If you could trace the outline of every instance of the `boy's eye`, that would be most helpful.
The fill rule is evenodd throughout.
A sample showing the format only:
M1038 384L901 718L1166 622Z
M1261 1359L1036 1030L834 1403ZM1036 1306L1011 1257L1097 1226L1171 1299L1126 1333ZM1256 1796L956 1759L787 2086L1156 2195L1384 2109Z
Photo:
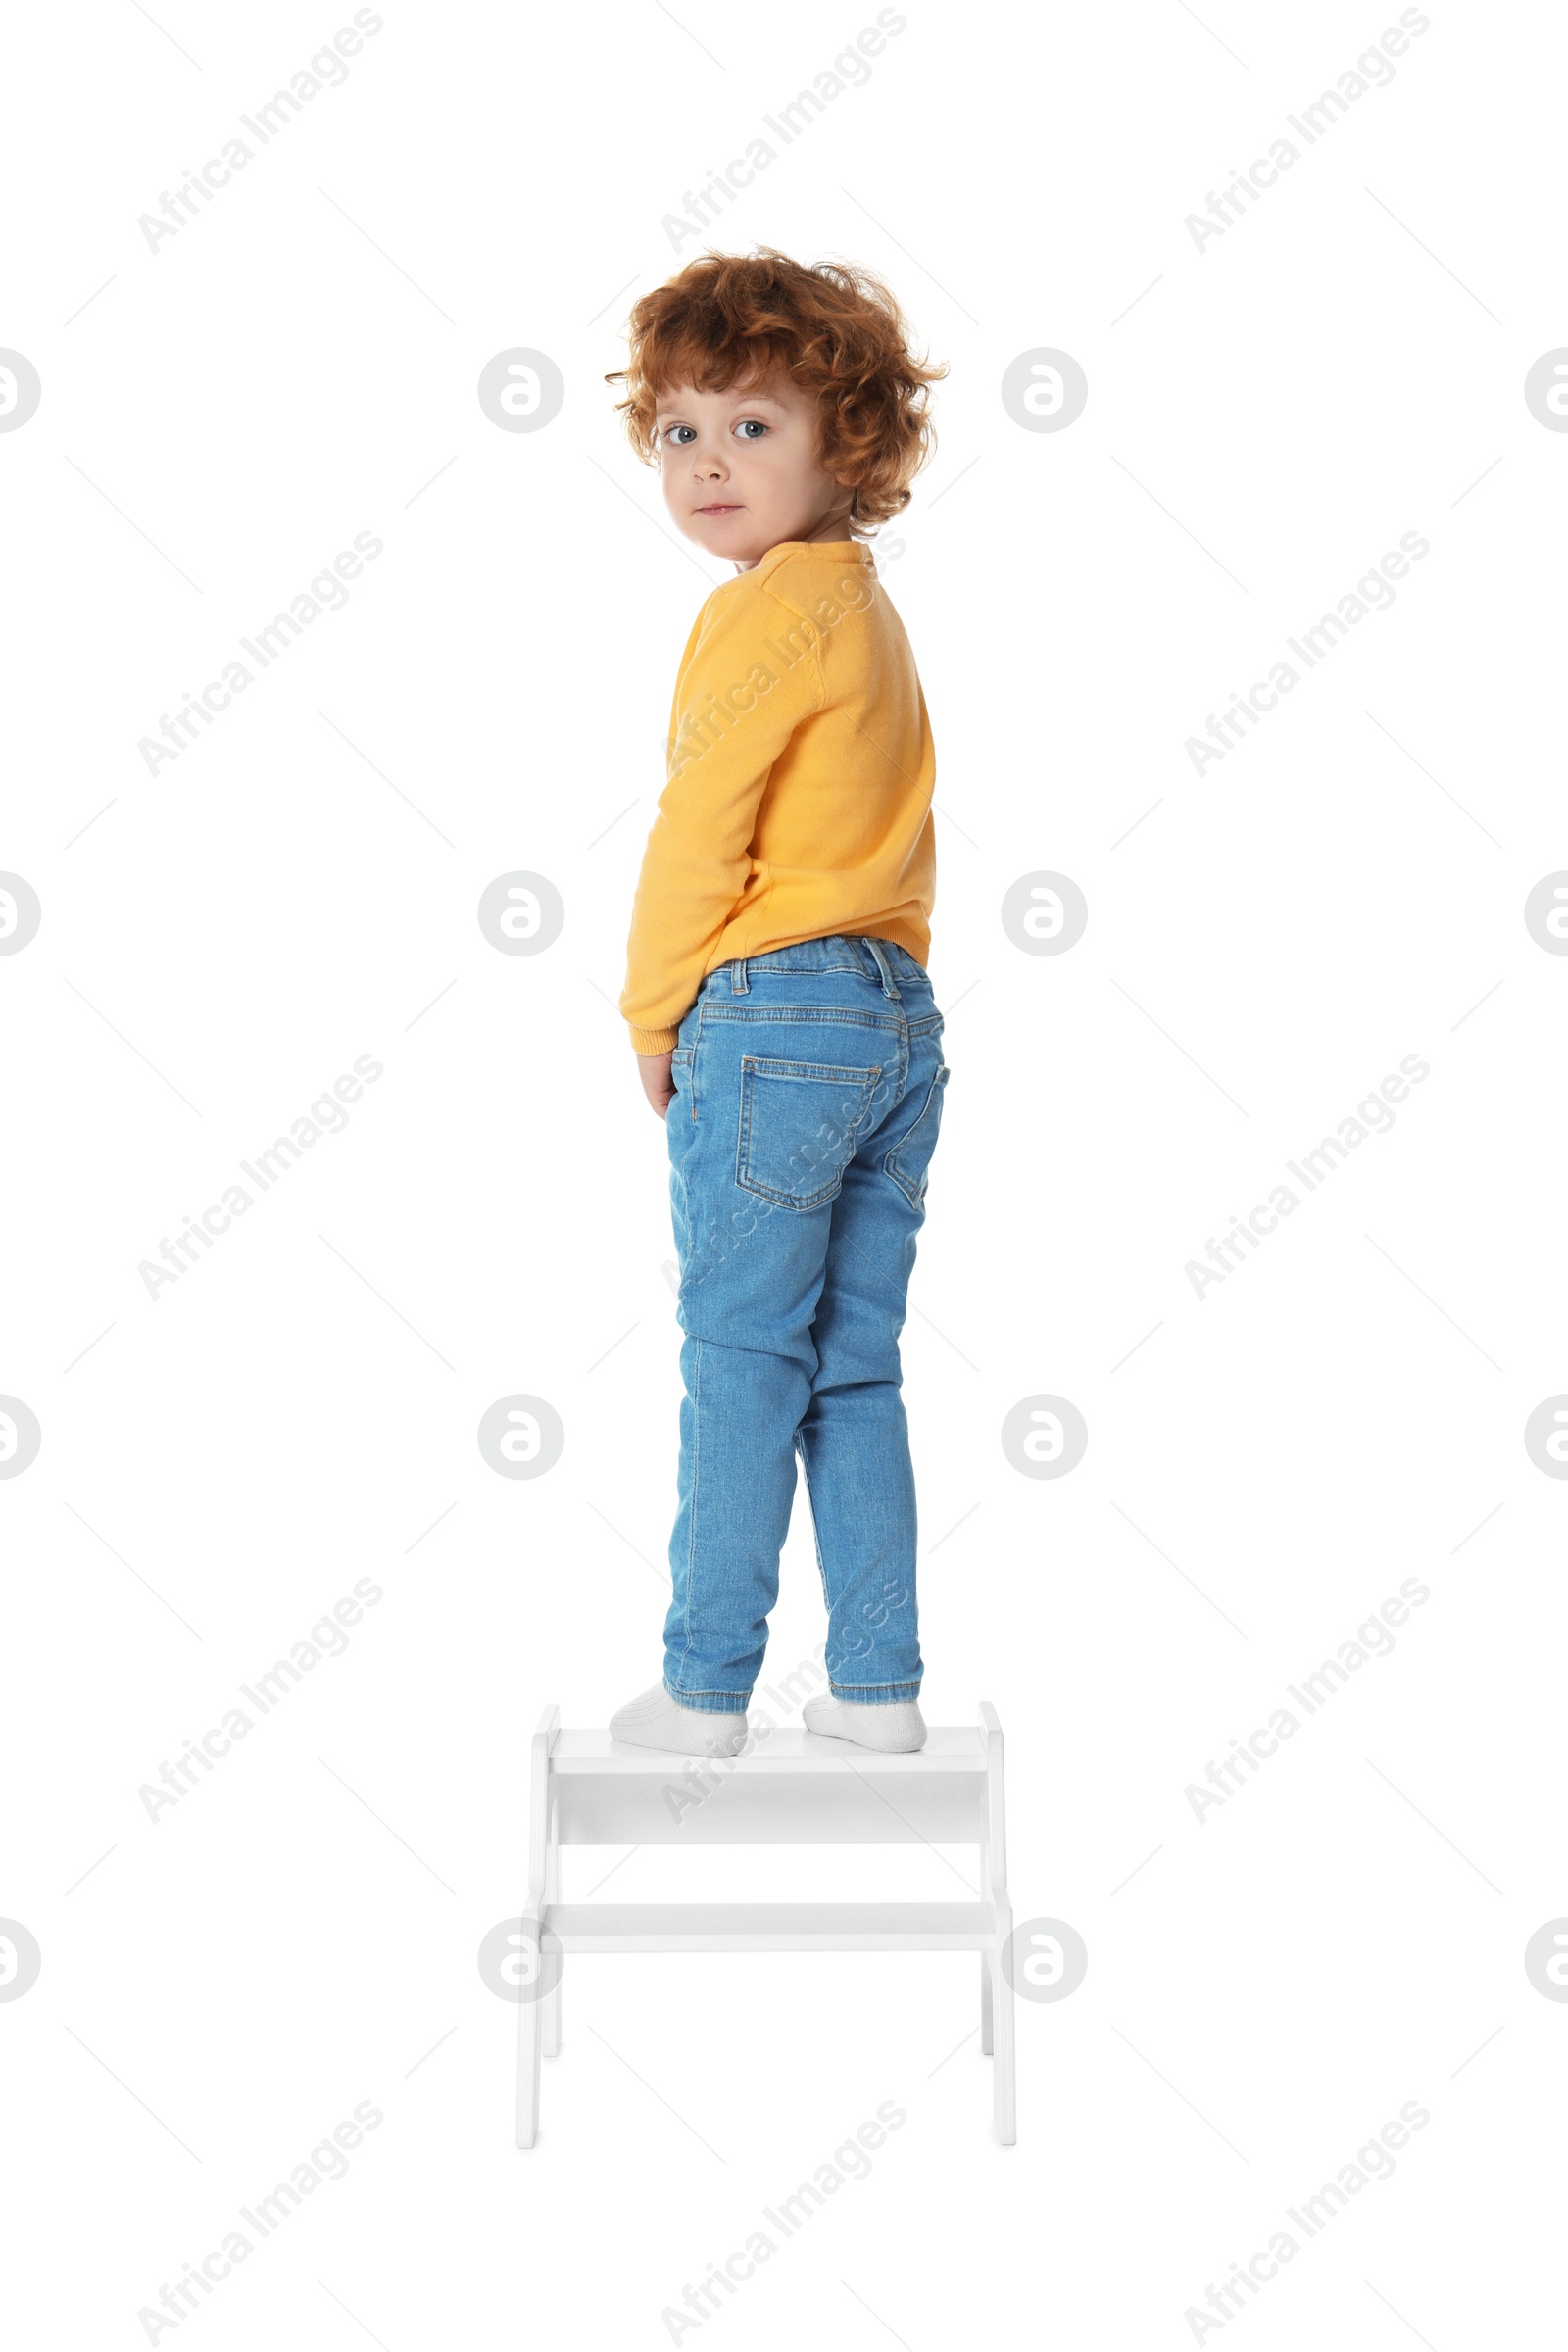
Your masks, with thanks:
M737 433L747 438L760 438L768 429L762 420L755 418L741 420L736 429Z
M691 433L695 438L695 428L686 425L676 424L664 428L663 439L675 446L687 445L680 439L681 435Z

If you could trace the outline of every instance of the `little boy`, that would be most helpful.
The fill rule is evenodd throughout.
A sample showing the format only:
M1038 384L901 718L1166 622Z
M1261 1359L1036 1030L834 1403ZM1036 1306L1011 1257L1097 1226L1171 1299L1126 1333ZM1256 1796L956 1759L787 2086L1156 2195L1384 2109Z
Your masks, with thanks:
M931 441L925 388L947 371L914 359L894 298L866 271L803 266L766 247L751 258L707 254L633 307L622 412L635 450L660 466L666 505L680 532L736 570L702 606L680 664L671 712L667 780L641 865L620 1004L649 1102L666 1124L683 1339L678 1491L662 1680L611 1717L613 1737L685 1754L734 1754L745 1746L801 1454L828 1615L827 1692L806 1702L806 1727L887 1752L923 1745L915 1587L915 1499L898 1345L944 1098L943 1023L925 968L935 883L933 739L910 648L864 538L905 507Z

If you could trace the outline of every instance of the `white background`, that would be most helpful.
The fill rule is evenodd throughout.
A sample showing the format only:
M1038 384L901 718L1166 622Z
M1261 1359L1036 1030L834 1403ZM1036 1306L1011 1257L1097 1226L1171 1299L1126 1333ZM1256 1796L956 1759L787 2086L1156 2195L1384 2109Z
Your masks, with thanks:
M662 224L876 13L389 6L351 68L156 254L136 225L350 19L324 4L90 4L12 25L3 170L11 247L0 337L40 371L39 412L1 444L11 691L0 864L39 893L39 934L0 967L8 1129L1 1388L39 1417L39 1457L0 1489L7 1834L0 1909L38 1938L40 1979L0 2012L16 2339L109 2347L362 2100L384 2116L351 2161L160 2343L661 2346L663 2311L888 2099L906 2125L689 2342L934 2351L980 2334L1057 2345L1482 2346L1539 2340L1561 2199L1562 2008L1526 1980L1526 1938L1562 1912L1562 1487L1525 1453L1526 1415L1562 1389L1562 960L1526 933L1525 894L1567 861L1560 759L1564 440L1526 409L1525 371L1561 343L1563 24L1545 9L1450 7L1243 219L1200 252L1185 224L1398 18L1366 4L1010 12L926 5L706 236L881 270L950 376L889 584L917 653L938 747L939 883L931 962L953 1073L904 1348L920 1494L926 1719L1005 1727L1014 1907L1081 1933L1090 1973L1067 2002L1019 2005L1019 2142L996 2145L971 1957L576 1961L535 2150L512 2146L514 2015L478 1980L478 1939L521 1901L525 1742L545 1703L589 1726L658 1675L680 1395L664 1152L614 1006L676 657L716 566L676 537L611 410L625 306L702 246ZM363 531L385 550L328 613L156 778L136 747ZM1241 746L1199 777L1183 746L1409 531L1431 552ZM364 1054L385 1071L330 1135L156 1301L140 1265ZM136 1793L364 1577L383 1592L349 1641L156 1823ZM1408 1054L1431 1076L1238 1271L1199 1298L1185 1270ZM1200 1822L1184 1792L1411 1576L1431 1597L1252 1780ZM1431 2122L1238 2317L1200 2336L1184 2315L1410 2100ZM708 1856L704 1886L956 1889L970 1854ZM480 1413L516 1391L548 1398L566 1434L549 1476L499 1479L474 1443ZM567 392L547 430L500 432L474 397L483 364L514 345L549 353ZM548 954L500 956L475 920L484 886L514 868L549 876L566 916ZM999 1443L1005 1413L1042 1392L1073 1399L1091 1436L1070 1477L1021 1478ZM999 397L1006 365L1038 346L1071 352L1091 391L1069 430L1021 430ZM1000 921L1005 891L1042 868L1077 881L1091 919L1066 956L1021 954ZM823 1631L804 1509L791 1535L768 1672L808 1657ZM631 1856L612 1893L678 1892L675 1855ZM565 1891L585 1896L618 1856L579 1855Z

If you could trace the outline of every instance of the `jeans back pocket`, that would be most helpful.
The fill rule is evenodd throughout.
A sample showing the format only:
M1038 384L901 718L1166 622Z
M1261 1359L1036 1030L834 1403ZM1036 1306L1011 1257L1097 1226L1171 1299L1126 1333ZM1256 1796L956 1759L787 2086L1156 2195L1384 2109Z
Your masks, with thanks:
M937 1068L921 1110L903 1136L884 1157L883 1166L917 1211L922 1208L929 1178L929 1169L939 1133L946 1086L951 1073L945 1061Z
M860 1068L749 1055L742 1056L736 1177L741 1187L779 1205L801 1209L814 1208L836 1196L882 1073L880 1065Z

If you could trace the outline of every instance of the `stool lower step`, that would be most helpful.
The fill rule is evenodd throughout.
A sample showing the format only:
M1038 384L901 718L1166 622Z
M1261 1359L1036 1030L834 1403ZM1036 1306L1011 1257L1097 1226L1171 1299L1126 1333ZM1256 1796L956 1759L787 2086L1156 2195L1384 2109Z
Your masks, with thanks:
M555 1935L564 1952L823 1951L985 1950L996 1944L996 1914L985 1902L804 1902L780 1903L545 1904L541 1923L546 1936Z

